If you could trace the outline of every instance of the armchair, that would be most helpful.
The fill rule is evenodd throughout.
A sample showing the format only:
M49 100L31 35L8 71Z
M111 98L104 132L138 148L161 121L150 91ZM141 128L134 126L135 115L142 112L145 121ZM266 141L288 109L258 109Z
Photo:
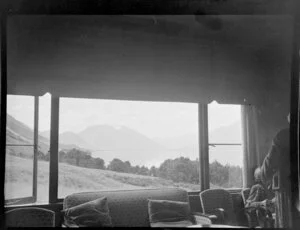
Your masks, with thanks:
M203 191L199 194L200 196L200 200L202 208L204 214L206 214L210 216L213 223L215 224L236 225L237 225L236 216L235 218L233 203L231 195L229 192L223 189L208 189Z

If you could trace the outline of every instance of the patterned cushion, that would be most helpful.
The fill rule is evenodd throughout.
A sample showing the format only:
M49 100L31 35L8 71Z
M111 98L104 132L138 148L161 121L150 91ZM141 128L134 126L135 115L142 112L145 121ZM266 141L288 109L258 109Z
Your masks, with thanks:
M129 190L107 191L89 192L85 192L73 194L70 195L65 198L63 203L64 209L68 208L93 200L104 196L107 197L110 214L112 221L113 227L150 227L150 224L148 214L148 199L167 200L179 201L184 202L188 202L188 196L186 191L181 189L171 188L167 188L163 189L151 189Z
M65 221L65 226L70 227L111 227L112 225L111 218L110 218L108 206L106 197L102 197L93 201L88 202L63 210Z
M209 217L200 215L199 214L197 215L193 215L193 216L195 220L195 222L198 226L199 224L206 225L211 225L212 223L211 219Z
M188 202L169 201L167 200L153 200L149 199L148 205L149 219L150 223L163 222L179 221L190 220L190 207Z
M193 225L193 223L191 221L187 220L182 220L184 221L179 221L165 222L161 222L151 223L151 227L160 227L158 228L167 227L185 227Z

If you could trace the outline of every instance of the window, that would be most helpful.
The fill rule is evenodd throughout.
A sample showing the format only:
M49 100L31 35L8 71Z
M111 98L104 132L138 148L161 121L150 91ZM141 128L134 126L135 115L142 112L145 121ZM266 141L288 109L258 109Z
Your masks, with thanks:
M59 166L58 197L61 198L73 192L101 190L136 189L147 188L178 187L193 191L199 191L198 129L197 104L191 103L150 102L136 101L100 100L91 99L60 98L59 137Z
M241 111L240 105L218 104L214 102L208 105L208 118L209 140L210 181L211 187L234 188L242 188L242 173L243 155L241 129Z
M5 200L7 205L11 205L40 202L48 202L49 178L49 164L46 160L49 147L49 140L38 134L38 125L43 123L47 125L47 118L48 120L48 130L49 128L49 113L50 109L49 104L50 100L49 95L47 95L40 97L13 95L8 95L7 100L7 118L6 141L5 183ZM41 119L39 119L39 114L41 115Z
M189 191L199 191L199 166L198 104L192 103L128 101L89 99L60 98L59 119L58 179L58 198L62 198L71 193L85 191L173 187L183 188ZM24 96L8 96L7 147L5 192L7 204L19 204L49 201L50 123L50 95L46 94L36 102L34 97ZM240 188L242 181L242 161L240 106L234 105L220 105L213 103L208 106L210 175L210 188ZM37 140L35 140L35 131L40 130ZM39 117L35 113L36 108L39 112Z

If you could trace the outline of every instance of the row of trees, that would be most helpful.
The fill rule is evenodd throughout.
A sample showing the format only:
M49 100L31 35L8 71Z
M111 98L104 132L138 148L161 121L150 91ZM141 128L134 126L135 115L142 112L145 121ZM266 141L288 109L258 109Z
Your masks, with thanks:
M174 159L167 159L158 167L153 166L149 168L145 166L132 166L129 161L123 161L117 158L113 159L106 167L103 159L99 158L93 158L89 152L73 148L73 149L61 151L59 153L59 162L63 162L81 167L101 169L105 169L118 172L129 173L143 175L153 176L171 180L175 182L181 182L195 184L199 184L199 159L191 160L188 158L182 157ZM216 161L210 163L210 182L215 185L222 187L242 187L242 170L239 166L223 165ZM38 158L49 161L49 153L45 154L40 153Z
M197 159L193 161L188 158L181 157L174 159L167 159L157 168L153 166L150 169L144 166L141 167L137 166L131 166L130 162L128 161L123 162L122 160L118 159L113 159L110 163L107 168L109 170L120 172L140 174L141 175L146 175L159 177L177 182L181 182L195 184L199 184L199 160ZM223 165L218 162L219 161L215 161L210 164L210 182L215 185L228 188L233 187L242 187L242 170L239 166Z
M90 152L85 151L78 149L74 148L72 149L59 151L59 162L64 162L73 165L88 168L105 169L105 163L103 159L99 158L94 158L92 157ZM39 152L38 157L39 159L49 161L50 157L50 152L49 152L45 155L41 152Z

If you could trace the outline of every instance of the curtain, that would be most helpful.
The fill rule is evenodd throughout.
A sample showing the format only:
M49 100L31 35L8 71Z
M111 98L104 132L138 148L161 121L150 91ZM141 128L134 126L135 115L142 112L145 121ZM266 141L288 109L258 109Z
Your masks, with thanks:
M260 165L260 156L258 138L257 112L257 108L252 105L241 105L242 128L243 148L243 187L249 187L249 188L253 185L254 181L253 174L254 168Z

